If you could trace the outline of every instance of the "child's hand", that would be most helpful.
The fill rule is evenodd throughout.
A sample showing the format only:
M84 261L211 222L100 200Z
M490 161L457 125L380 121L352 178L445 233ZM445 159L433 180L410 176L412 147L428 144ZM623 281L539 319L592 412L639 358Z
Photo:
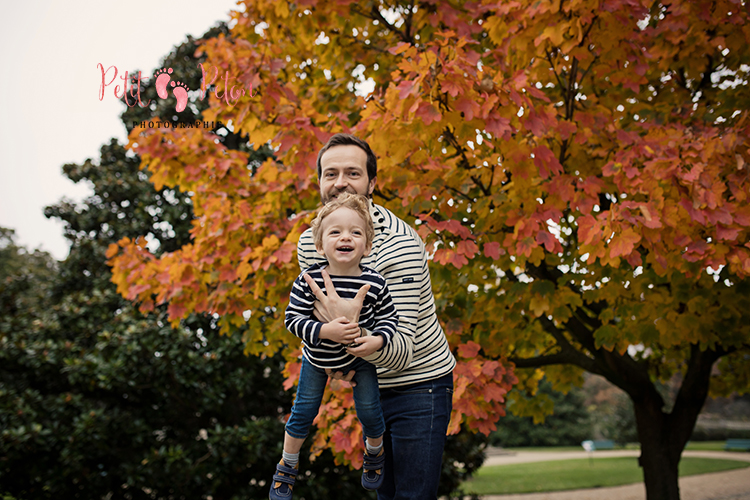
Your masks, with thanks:
M320 338L329 340L343 344L350 344L356 339L360 337L360 328L357 322L350 322L347 318L342 316L332 321L332 322L323 324L319 333Z
M357 338L352 345L347 348L348 353L357 357L367 357L383 347L384 342L384 338L378 334L374 336L370 336Z

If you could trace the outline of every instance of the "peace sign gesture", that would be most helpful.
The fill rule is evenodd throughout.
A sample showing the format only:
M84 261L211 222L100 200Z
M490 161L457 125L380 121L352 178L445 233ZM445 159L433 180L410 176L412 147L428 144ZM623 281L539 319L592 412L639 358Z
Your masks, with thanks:
M314 280L309 274L305 273L304 278L306 282L317 299L314 305L315 315L322 322L328 323L343 316L354 323L358 323L361 309L366 295L370 287L369 284L364 285L357 293L353 299L344 299L339 296L334 287L331 279L327 271L323 270L321 274L325 283L326 293L323 292Z

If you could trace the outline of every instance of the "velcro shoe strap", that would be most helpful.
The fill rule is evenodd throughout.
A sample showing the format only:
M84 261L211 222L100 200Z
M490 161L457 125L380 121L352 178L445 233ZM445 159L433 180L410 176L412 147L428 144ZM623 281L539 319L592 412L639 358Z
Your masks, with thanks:
M275 474L272 479L276 482L278 482L285 483L291 485L289 486L294 485L295 481L295 477L292 477L284 475L279 474Z
M364 453L363 462L363 468L366 470L377 470L383 468L385 460L385 453L374 457Z
M277 464L276 468L278 472L293 476L295 478L298 473L298 469L296 468L289 467L285 465L279 464Z

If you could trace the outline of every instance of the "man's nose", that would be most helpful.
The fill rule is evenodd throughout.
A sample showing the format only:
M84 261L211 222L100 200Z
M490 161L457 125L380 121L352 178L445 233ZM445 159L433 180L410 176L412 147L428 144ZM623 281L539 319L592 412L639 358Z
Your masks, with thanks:
M346 187L348 184L345 175L342 174L338 176L336 180L335 187L340 188Z

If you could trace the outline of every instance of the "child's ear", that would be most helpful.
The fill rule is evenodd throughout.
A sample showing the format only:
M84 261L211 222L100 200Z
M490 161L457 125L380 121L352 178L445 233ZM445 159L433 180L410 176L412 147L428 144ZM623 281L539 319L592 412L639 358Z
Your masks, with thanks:
M319 245L317 244L315 245L317 253L324 256L325 254L323 248Z
M372 246L371 242L365 249L363 256L367 256L370 254Z

